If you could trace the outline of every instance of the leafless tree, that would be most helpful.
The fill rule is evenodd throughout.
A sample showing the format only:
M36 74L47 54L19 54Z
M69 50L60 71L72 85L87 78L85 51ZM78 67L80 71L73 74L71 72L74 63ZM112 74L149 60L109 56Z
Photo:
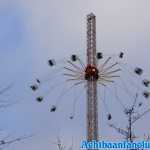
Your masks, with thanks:
M0 142L0 150L4 149L6 145L7 146L10 145L10 144L25 140L26 139L33 136L31 136L30 134L30 136L26 136L15 138L10 138L9 136L3 137L1 137ZM11 101L11 102L8 100L3 100L3 98L1 99L0 97L0 109L4 109L2 108L6 109L4 108L11 106L17 102L15 101ZM1 96L10 90L13 86L13 84L9 84L9 85L5 87L0 89L0 96Z
M62 141L59 136L58 138L57 136L57 141L52 143L55 144L57 146L58 150L73 150L73 138L72 141L71 145L68 149L67 147L63 145Z

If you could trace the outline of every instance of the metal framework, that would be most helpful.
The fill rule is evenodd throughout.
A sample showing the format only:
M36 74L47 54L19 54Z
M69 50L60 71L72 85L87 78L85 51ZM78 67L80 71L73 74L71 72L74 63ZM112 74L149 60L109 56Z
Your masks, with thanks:
M89 77L88 79L87 77L87 140L89 141L94 140L98 140L98 110L97 93L97 80L96 76L98 73L96 59L96 18L94 14L92 13L88 15L87 16L87 67L86 69L90 68L89 66L91 66L91 72L93 71L93 75L92 72Z

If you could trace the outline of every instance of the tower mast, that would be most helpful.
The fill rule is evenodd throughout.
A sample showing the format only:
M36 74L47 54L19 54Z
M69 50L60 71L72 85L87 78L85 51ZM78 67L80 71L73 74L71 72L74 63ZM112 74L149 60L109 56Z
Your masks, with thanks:
M87 16L87 69L86 67L87 73L87 77L85 77L87 80L87 140L90 141L94 140L98 140L98 113L97 90L97 84L98 74L96 58L96 18L94 14L92 13L88 15Z

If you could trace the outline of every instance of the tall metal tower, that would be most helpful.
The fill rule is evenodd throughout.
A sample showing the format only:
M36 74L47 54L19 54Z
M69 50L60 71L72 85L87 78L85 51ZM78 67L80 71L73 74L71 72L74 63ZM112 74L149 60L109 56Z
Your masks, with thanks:
M91 14L87 15L87 65L85 73L85 78L87 81L87 140L89 141L94 140L98 140L98 110L97 93L97 88L98 72L96 58L96 18L94 14L92 12Z

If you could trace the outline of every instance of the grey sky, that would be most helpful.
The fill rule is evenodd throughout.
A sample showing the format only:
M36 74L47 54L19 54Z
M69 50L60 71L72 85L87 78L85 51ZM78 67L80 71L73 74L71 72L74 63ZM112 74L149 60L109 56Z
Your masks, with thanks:
M7 133L12 133L17 136L25 134L35 133L38 135L32 139L19 144L15 144L8 147L8 149L15 150L38 150L45 149L56 150L55 146L51 143L59 133L62 135L64 143L66 144L71 142L72 135L74 135L74 140L82 138L85 134L85 95L83 95L78 104L77 116L75 120L71 121L68 119L71 109L66 107L71 105L70 98L74 95L71 91L63 100L62 105L58 112L51 114L49 110L51 104L58 94L55 90L55 93L46 98L45 102L41 105L35 102L35 97L28 87L37 76L42 77L51 72L46 63L48 58L57 58L58 60L69 56L73 53L84 55L86 51L86 15L91 12L95 13L97 20L97 50L108 54L109 53L113 54L125 49L126 56L125 61L134 66L141 66L145 71L144 76L148 78L150 73L149 65L150 33L150 0L114 0L110 1L106 0L36 0L12 0L11 2L8 0L0 0L0 54L1 58L0 62L1 72L0 84L5 84L14 83L14 87L0 98L19 100L19 103L1 112L2 122L0 128L5 129ZM114 130L107 128L105 114L102 107L100 131L104 137L112 137L114 136L119 137ZM139 124L136 128L137 133L141 135L149 129L148 123L144 124L142 122L147 121L150 115L147 115ZM122 115L116 115L122 110L115 111L115 106L114 102L110 102L109 106L114 114L115 116L115 122L122 120L118 125L126 123L122 119ZM142 125L145 129L140 129Z

